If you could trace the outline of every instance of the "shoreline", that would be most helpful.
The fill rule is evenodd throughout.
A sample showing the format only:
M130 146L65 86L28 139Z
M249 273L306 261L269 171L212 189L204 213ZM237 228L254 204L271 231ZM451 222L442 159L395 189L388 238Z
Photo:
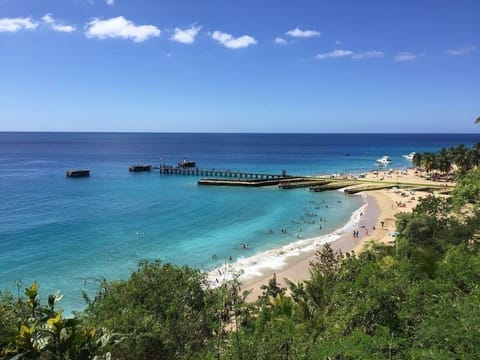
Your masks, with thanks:
M339 250L343 253L350 252L360 253L366 244L372 241L378 243L393 244L394 238L389 235L395 228L395 214L402 212L411 212L421 198L429 193L421 191L414 191L390 189L384 189L359 193L364 197L366 204L359 209L363 214L357 220L353 219L355 212L351 220L341 228L335 231L330 235L342 232L337 239L322 242L329 242L335 252ZM279 286L288 288L285 279L295 282L301 282L310 279L310 263L316 261L316 252L322 248L322 244L318 243L313 249L301 253L295 256L288 256L283 267L276 269L265 269L261 275L246 279L240 278L242 289L250 292L247 298L247 302L254 302L262 293L261 286L266 285L275 273ZM429 180L421 179L409 171L408 175L403 177L400 183L413 180L427 184L432 184ZM353 230L359 230L359 238L353 238ZM366 177L373 178L379 176L370 172Z
M261 286L266 285L275 273L277 279L277 283L282 287L287 287L285 279L295 282L307 281L310 276L309 271L310 263L316 259L316 252L322 248L325 243L329 243L334 251L340 250L344 253L354 251L356 253L362 248L364 243L375 235L375 231L370 235L366 236L363 228L371 229L375 225L380 217L381 211L376 201L375 196L369 194L364 197L366 202L361 208L357 210L364 214L355 221L351 221L342 227L343 232L337 238L332 241L326 241L318 245L313 249L304 252L299 255L288 257L285 266L279 269L266 269L264 273L260 276L243 280L244 279L240 278L242 289L250 292L247 298L247 302L254 302L262 293ZM353 236L353 230L359 230L359 238L354 240Z

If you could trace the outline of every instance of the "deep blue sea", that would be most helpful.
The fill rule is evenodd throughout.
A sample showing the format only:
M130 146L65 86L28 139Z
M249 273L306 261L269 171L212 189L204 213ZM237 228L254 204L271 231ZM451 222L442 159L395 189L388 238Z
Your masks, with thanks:
M393 160L392 167L400 168L412 165L401 156L412 152L436 151L442 148L464 144L470 146L480 140L479 134L394 135L388 134L198 134L124 133L0 133L0 289L8 289L15 293L19 282L22 289L35 280L39 282L43 301L52 292L59 289L64 295L61 306L68 311L85 307L80 292L82 288L92 293L97 285L91 279L104 277L110 280L126 278L141 259L159 259L181 265L185 264L209 270L224 264L230 256L239 262L298 240L329 234L349 221L353 212L362 206L364 200L356 195L348 197L339 192L311 193L306 189L280 190L275 187L257 188L219 187L197 186L197 177L160 175L158 171L147 173L128 173L128 166L137 163L157 165L161 163L175 164L185 158L197 162L198 167L280 174L283 169L289 174L307 175L341 173L358 173L375 168L375 159L388 154ZM76 179L65 178L65 170L87 167L91 172L90 178ZM240 248L243 242L251 245L248 250Z

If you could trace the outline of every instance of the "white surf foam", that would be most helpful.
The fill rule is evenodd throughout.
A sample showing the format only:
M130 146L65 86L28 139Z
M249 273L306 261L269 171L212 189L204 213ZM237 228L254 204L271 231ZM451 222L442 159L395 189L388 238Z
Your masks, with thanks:
M243 282L250 279L261 276L273 270L279 270L284 268L287 264L288 258L297 256L303 253L317 250L321 245L332 242L338 239L345 233L355 228L359 223L368 205L366 196L362 194L357 195L362 196L364 200L364 204L352 214L348 222L343 226L328 234L311 238L303 239L290 243L279 248L269 250L247 257L242 257L213 270L208 273L208 278L212 286L219 285L225 281L231 280L234 274L241 273L239 280Z

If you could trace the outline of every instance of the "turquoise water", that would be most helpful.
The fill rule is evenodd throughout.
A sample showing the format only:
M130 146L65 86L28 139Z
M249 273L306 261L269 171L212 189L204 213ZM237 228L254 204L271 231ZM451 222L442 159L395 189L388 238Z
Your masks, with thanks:
M79 290L95 291L96 283L89 279L105 277L110 280L127 277L141 259L159 259L181 265L185 264L209 270L225 263L230 256L235 261L261 254L265 251L302 239L329 234L348 222L353 212L363 204L361 197L347 196L339 192L311 193L306 189L282 190L275 187L251 188L197 186L197 177L165 176L156 172L131 174L127 169L131 163L175 163L185 157L196 161L200 167L278 173L284 169L289 173L308 174L369 170L376 158L389 154L399 168L409 164L400 155L423 150L412 146L410 137L395 135L376 139L376 148L352 135L313 135L135 134L12 134L0 133L0 185L2 201L0 205L0 288L15 291L16 281L21 280L24 286L35 280L39 282L44 299L50 293L59 289L65 294L62 304L67 311L84 307ZM423 136L424 147L431 151L444 146L445 141L470 144L476 141L474 135ZM69 179L65 177L65 169L89 167L93 176L83 179ZM242 243L249 243L249 250L242 249ZM250 264L243 268L249 272ZM286 235L280 229L287 229Z

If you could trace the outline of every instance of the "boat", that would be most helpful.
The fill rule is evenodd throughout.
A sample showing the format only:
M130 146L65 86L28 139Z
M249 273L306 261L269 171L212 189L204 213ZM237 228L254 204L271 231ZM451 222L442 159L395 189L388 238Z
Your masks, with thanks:
M86 169L77 169L73 170L67 170L66 173L66 177L75 178L85 177L89 177L90 175L90 170Z
M412 152L407 155L403 155L404 158L408 160L413 161L413 159L416 154L416 152Z
M385 165L393 163L392 162L392 161L389 156L383 156L375 161L377 162L377 163L381 165Z
M192 168L196 167L196 162L192 161L189 161L185 159L182 160L184 161L179 162L178 165L179 167L184 168Z
M141 164L135 164L129 166L129 171L132 172L136 172L151 171L151 165Z

